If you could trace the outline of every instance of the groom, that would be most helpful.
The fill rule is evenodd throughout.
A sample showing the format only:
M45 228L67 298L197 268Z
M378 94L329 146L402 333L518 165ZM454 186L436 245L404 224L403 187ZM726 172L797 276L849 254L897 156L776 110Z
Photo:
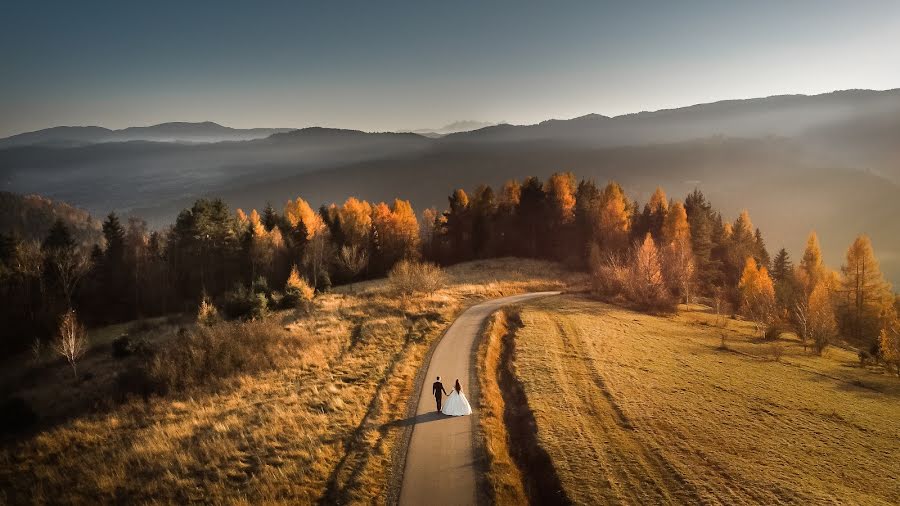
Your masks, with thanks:
M440 376L437 376L436 380L433 384L432 390L436 400L437 411L441 412L442 395L449 395L445 390L440 380Z

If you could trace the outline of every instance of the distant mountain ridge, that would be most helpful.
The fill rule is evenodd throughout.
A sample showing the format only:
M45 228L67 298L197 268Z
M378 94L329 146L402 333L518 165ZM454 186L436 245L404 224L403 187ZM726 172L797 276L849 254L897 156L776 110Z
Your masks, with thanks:
M429 128L413 130L410 132L412 133L435 138L444 136L450 134L476 130L496 125L500 123L487 122L470 120L459 120L439 128Z
M264 138L277 133L290 132L291 128L264 128L236 129L208 121L195 123L189 122L170 122L141 127L131 127L115 130L97 126L60 126L14 135L0 140L0 148L30 145L46 145L64 147L71 147L87 144L134 141L179 142L190 142L201 143L228 141L243 141Z
M640 112L611 117L593 113L567 120L552 119L531 125L500 124L472 131L448 134L446 140L485 142L524 142L552 139L570 142L589 142L593 145L609 146L677 142L714 136L740 137L789 136L801 135L827 124L855 122L863 118L900 114L900 88L882 91L864 90L848 90L816 95L780 95L762 98L726 100L677 108Z
M810 96L789 95L725 101L611 117L593 113L571 119L552 119L531 125L500 124L441 136L314 127L273 132L265 137L212 143L159 141L166 136L195 137L198 131L217 135L234 130L214 124L170 124L119 134L127 142L75 143L72 147L49 143L0 147L0 184L4 190L67 201L101 217L111 210L144 216L156 227L172 223L178 211L202 196L223 196L235 207L252 208L301 196L317 204L343 200L350 195L377 201L399 197L411 199L416 208L446 206L446 196L452 188L471 189L480 182L500 186L505 180L532 175L545 178L554 171L574 171L578 176L621 182L637 200L645 200L657 185L676 197L698 187L730 214L748 207L773 250L783 244L796 254L810 228L819 231L826 260L837 267L854 234L869 232L888 278L900 285L900 241L895 218L900 209L900 89L882 91L852 90ZM107 129L89 128L72 130L49 129L57 137L111 138ZM265 129L255 129L256 136L270 133Z

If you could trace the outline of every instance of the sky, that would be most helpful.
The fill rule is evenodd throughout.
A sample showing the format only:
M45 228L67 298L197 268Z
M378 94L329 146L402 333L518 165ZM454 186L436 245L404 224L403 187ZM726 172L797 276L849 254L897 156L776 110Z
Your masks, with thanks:
M729 99L800 93L813 94L851 88L890 89L900 86L900 1L814 1L516 2L262 1L123 2L0 0L0 137L57 125L97 125L115 129L171 121L212 121L239 128L324 126L377 131L436 128L460 119L523 124L594 113L613 115Z

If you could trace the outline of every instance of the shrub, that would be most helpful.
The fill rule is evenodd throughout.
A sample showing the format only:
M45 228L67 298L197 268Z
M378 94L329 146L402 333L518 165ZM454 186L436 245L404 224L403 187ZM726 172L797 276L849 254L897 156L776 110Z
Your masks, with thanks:
M636 308L653 311L673 311L677 302L665 285L658 251L649 233L643 242L635 245L624 260L621 256L612 252L602 252L597 244L592 245L589 259L595 291L601 295L612 297L622 296Z
M773 342L769 344L769 352L775 362L780 362L782 357L784 353L784 347L782 343L777 341L773 341Z
M765 328L764 335L764 339L770 341L776 340L780 337L782 333L789 331L789 328L786 328L783 324L777 323L771 323Z
M871 354L866 350L858 350L858 357L861 367L866 367L872 359Z
M226 315L230 319L235 319L250 320L263 318L268 312L268 300L265 294L261 293L256 293L244 287L239 285L232 291L226 294L223 309Z
M442 269L434 264L404 260L400 260L391 270L388 275L389 284L400 294L408 295L420 292L432 293L444 286L446 282L446 275Z
M211 327L198 327L194 332L187 332L181 339L169 341L150 361L144 379L138 376L124 378L122 382L133 382L132 388L145 388L162 393L184 390L193 386L208 385L234 374L251 372L276 366L280 357L287 356L286 352L290 334L278 325L270 321L245 322L227 322Z
M253 293L260 294L268 294L270 291L268 285L267 277L262 276L258 276L252 285L252 289Z
M17 433L25 430L36 424L38 417L28 402L20 397L12 397L0 402L0 433L5 435Z
M201 301L199 308L198 307L197 322L201 325L205 325L207 326L212 325L220 320L218 311L209 299L208 297L204 296Z
M294 265L285 286L285 292L281 302L281 307L288 308L296 308L310 301L314 298L315 292L314 288L304 278L300 276L296 265Z
M594 290L601 295L612 296L623 294L625 290L626 282L628 273L628 269L622 261L619 255L611 252L602 253L598 245L594 243L591 248L589 260L592 276Z

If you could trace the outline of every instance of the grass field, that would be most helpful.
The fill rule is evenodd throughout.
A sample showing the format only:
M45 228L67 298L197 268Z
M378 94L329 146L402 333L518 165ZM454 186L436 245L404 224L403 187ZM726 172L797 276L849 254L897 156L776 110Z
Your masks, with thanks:
M775 345L755 339L750 325L733 319L717 325L715 317L694 307L671 317L649 316L572 295L543 299L523 306L520 315L523 326L515 333L515 371L536 421L538 445L550 455L568 500L582 504L699 504L900 504L900 380L879 370L860 368L854 352L831 347L822 358L807 354L798 341L784 335Z
M53 411L53 402L93 402L90 392L101 391L116 373L106 344L92 350L81 369L93 377L76 382L62 362L40 365L40 374L25 366L4 375L3 391L19 393L41 411L50 410L59 419L24 439L5 441L0 451L0 503L89 503L104 502L249 504L268 503L384 503L393 451L402 431L393 422L404 418L414 378L431 344L465 307L484 299L529 291L567 288L568 283L584 283L583 277L542 262L505 259L462 264L448 269L448 285L435 293L399 298L383 280L343 287L317 298L310 313L277 312L264 322L247 324L247 332L270 332L280 336L279 356L272 357L272 367L248 374L235 374L212 387L194 388L178 394L95 408L91 405ZM177 330L163 324L160 339L178 339ZM103 341L122 330L118 328L93 334Z

